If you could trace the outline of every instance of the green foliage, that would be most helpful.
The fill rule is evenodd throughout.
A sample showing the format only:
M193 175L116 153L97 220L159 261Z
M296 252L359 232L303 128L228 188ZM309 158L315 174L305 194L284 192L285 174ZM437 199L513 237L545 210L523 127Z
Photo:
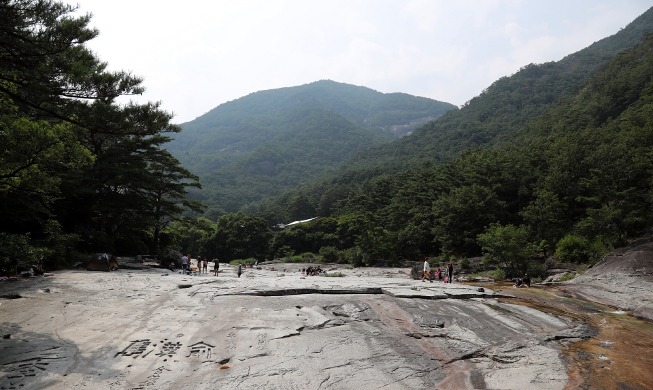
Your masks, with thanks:
M242 258L230 260L228 263L235 266L240 265L252 265L256 263L257 259L252 257L248 258Z
M53 0L11 0L0 3L0 155L0 208L3 217L0 223L0 231L19 237L29 237L28 247L41 247L47 242L46 264L55 267L79 251L112 251L118 254L148 248L155 255L159 248L161 230L185 211L200 209L198 204L186 199L186 188L200 186L195 177L160 146L169 140L163 133L178 132L179 128L170 123L172 115L160 110L159 104L119 104L118 97L142 93L141 79L122 71L112 72L85 45L99 33L89 27L90 15L75 16L75 8Z
M181 253L197 256L207 256L208 252L209 241L216 231L216 225L206 218L198 218L194 219L188 218L174 221L166 226L162 233L163 239L166 247L172 248Z
M38 261L47 255L47 249L33 246L28 234L9 234L0 232L0 275L15 275L18 265L36 265Z
M84 254L80 254L76 249L78 243L81 238L76 234L64 232L60 224L54 220L49 220L43 224L43 230L45 238L40 244L48 250L43 253L43 266L48 269L57 269L63 267L69 267L80 261L86 261L88 256Z
M182 125L184 130L166 147L202 178L205 189L198 193L212 208L231 212L242 211L260 202L326 173L362 151L391 141L429 120L434 119L456 106L449 104L403 94L384 94L365 88L324 80L302 86L257 92L217 107L201 117ZM294 197L288 200L290 211L278 222L315 216L316 201Z
M566 272L559 278L559 282L563 282L568 281L573 279L577 276L576 273L569 272Z
M270 251L274 257L281 257L291 255L298 252L304 252L315 253L319 252L321 247L326 246L334 246L338 245L338 237L335 233L338 228L338 224L337 220L330 218L319 218L309 222L287 227L275 234L270 246Z
M268 246L272 237L272 233L266 222L259 217L251 216L240 213L228 214L219 218L216 224L215 233L209 239L206 246L209 258L217 258L223 261L231 261L234 259L251 258L264 259L268 252Z
M495 224L489 227L486 231L478 236L478 240L482 248L485 260L490 264L497 265L506 272L509 277L522 275L528 271L528 262L533 253L533 247L529 240L527 231L524 227L511 225L504 226Z
M313 222L297 225L275 232L271 244L271 255L286 256L304 252L320 253L323 258L357 265L392 265L429 256L446 263L452 255L461 258L482 253L506 275L520 276L527 271L535 277L543 272L543 263L531 259L538 251L547 257L562 238L571 233L587 242L580 261L596 261L604 251L617 246L653 225L650 173L653 169L653 125L650 113L653 109L653 37L614 57L619 46L634 46L633 29L629 27L613 37L558 63L527 66L515 75L498 81L459 111L450 113L407 138L353 159L349 166L324 179L286 193L267 206L249 210L260 211L270 225L294 216L323 215ZM278 158L279 154L270 152L269 158ZM639 28L653 29L652 23ZM470 144L484 147L469 149ZM400 156L401 167L395 163Z
M541 282L541 279L546 277L546 268L544 263L540 261L534 261L532 260L528 263L527 272L531 277L534 284L538 278Z
M357 265L396 264L429 256L473 256L482 252L505 276L538 271L542 265L528 259L537 250L547 254L554 247L561 257L589 263L653 225L651 174L653 167L653 35L653 9L620 32L558 62L526 66L513 76L501 78L463 107L417 129L412 135L388 144L391 135L374 133L373 127L391 128L411 118L436 116L451 108L400 94L379 94L370 90L327 82L255 94L221 106L183 127L190 137L177 136L171 145L168 136L181 130L157 104L117 104L117 97L142 92L141 80L124 72L111 72L83 45L98 34L88 27L89 17L70 17L72 8L52 1L14 0L0 4L0 205L3 217L0 227L8 248L48 248L44 256L70 256L77 250L107 250L126 252L148 248L150 253L184 250L226 260L317 253L323 258ZM199 158L194 172L214 172L207 192L191 194L193 199L210 199L210 219L193 221L180 218L187 211L200 212L199 204L186 198L186 190L199 187L198 179L161 146ZM273 232L270 225L317 215L321 218ZM273 203L258 206L257 202L278 193ZM246 204L248 213L228 214ZM319 176L324 178L282 193ZM37 46L33 34L44 32Z
M301 263L305 261L303 257L299 255L294 255L290 256L287 256L282 258L281 260L282 262L293 263Z
M565 209L566 205L561 201L555 193L547 190L543 190L535 194L535 198L525 207L519 213L528 227L531 238L535 241L539 241L538 249L547 257L549 248L553 248L565 230Z
M355 267L359 267L364 265L365 258L363 254L361 249L357 247L351 247L353 248L348 248L342 251L338 263L345 263L353 265Z
M303 253L299 255L290 255L282 257L280 261L290 263L313 263L321 261L319 257L312 253Z
M433 206L435 220L434 225L434 234L438 242L440 242L444 251L450 253L475 255L479 253L479 248L475 238L484 230L485 226L500 220L505 208L504 203L500 201L491 189L477 184L453 188L450 192L443 194L436 201Z
M340 257L339 251L335 247L331 246L322 246L319 251L319 255L321 256L324 263L337 263Z
M595 257L594 249L590 241L585 238L574 235L567 235L560 240L556 248L555 255L560 261L579 264L589 262Z
M502 260L510 273L538 272L542 265L527 259L537 251L547 257L566 234L578 235L591 243L592 255L584 258L593 262L605 251L620 245L653 225L650 173L653 169L653 82L653 37L642 38L653 29L653 9L617 34L557 63L527 66L514 75L498 81L459 111L452 112L418 130L411 136L360 155L335 174L286 195L274 204L275 215L284 215L298 194L326 216L337 218L337 229L329 231L339 252L357 264L380 264L437 255L476 256L484 243L496 262L498 250L508 254L512 249L489 246L512 239L525 244L514 250L519 260L513 265L506 257ZM485 231L492 226L502 226L508 236L493 236L501 231Z
M499 268L492 272L491 277L493 279L496 281L502 281L506 279L506 273L503 269Z

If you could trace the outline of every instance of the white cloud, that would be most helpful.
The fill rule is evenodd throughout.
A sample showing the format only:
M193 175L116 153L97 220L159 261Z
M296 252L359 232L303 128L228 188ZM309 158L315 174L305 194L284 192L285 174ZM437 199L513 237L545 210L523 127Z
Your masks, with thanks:
M499 77L512 74L526 64L557 60L617 31L651 6L647 0L574 0L466 0L453 2L441 0L247 0L185 1L69 0L80 5L81 11L95 14L91 24L100 30L100 36L89 45L113 69L124 69L144 77L147 92L141 99L163 102L164 109L175 112L177 122L189 121L220 104L260 90L298 85L322 79L329 79L369 87L384 92L404 92L450 102L459 105L477 95Z

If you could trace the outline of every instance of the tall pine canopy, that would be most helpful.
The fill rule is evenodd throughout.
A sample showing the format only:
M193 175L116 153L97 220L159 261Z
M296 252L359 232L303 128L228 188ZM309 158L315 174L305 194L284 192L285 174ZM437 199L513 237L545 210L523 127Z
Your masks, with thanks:
M18 262L30 263L43 260L52 264L59 259L71 259L71 254L105 251L121 254L159 249L161 231L167 223L179 218L185 210L197 209L198 205L184 200L188 186L199 186L198 180L161 146L170 140L164 133L178 132L179 128L171 123L172 115L161 110L158 103L137 104L132 102L123 105L116 100L120 97L141 94L144 90L141 79L126 72L113 72L84 45L99 34L89 26L90 16L74 15L75 8L52 0L0 0L0 213L0 266L5 274Z

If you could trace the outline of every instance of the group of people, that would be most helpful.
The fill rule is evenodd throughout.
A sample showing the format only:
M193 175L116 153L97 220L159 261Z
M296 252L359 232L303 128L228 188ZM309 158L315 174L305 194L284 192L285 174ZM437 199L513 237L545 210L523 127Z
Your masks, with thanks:
M181 267L182 273L189 274L191 273L191 255L183 255L181 258ZM208 273L208 259L205 257L201 257L197 259L197 272L201 274L202 273ZM219 273L219 259L213 259L214 267L213 272L216 277Z
M530 276L526 273L523 278L516 278L515 280L515 284L514 286L519 288L522 287L530 287L531 281Z
M310 266L304 270L303 268L302 271L302 272L306 274L308 276L318 276L323 273L325 272L318 265L317 267Z
M452 283L453 278L454 274L453 265L450 261L444 271L439 267L435 270L431 270L431 268L427 257L424 262L423 270L423 274L422 281L429 280L431 283L433 280L444 281L444 283Z

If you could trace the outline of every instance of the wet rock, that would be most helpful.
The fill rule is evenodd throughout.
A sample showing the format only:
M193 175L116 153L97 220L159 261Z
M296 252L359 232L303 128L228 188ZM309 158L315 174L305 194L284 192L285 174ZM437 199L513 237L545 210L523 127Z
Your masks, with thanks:
M596 335L596 331L587 325L582 324L570 329L564 329L557 331L545 336L544 339L545 341L556 340L568 339L579 340L587 339Z

